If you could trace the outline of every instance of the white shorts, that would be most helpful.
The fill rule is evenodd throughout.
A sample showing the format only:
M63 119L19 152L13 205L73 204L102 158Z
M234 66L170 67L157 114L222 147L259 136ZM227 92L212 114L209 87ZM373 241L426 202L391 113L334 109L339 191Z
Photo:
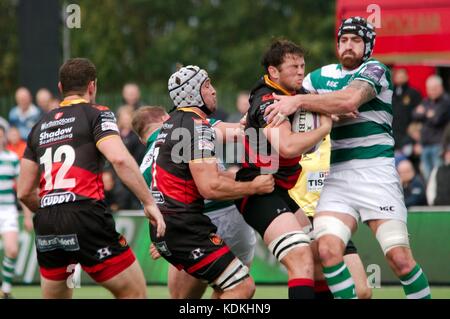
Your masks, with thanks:
M18 232L19 230L18 219L18 212L16 206L12 205L0 205L0 234L2 234L8 232Z
M387 165L363 168L331 170L329 176L326 177L316 212L323 212L323 211L344 213L352 215L356 220L364 222L369 220L388 219L400 220L406 223L407 217L407 210L404 203L404 198L398 175L394 166Z
M252 261L255 253L256 237L253 230L245 221L235 205L234 205L221 209L205 213L211 220L213 224L217 226L217 234L221 237L231 250L244 264L249 265Z

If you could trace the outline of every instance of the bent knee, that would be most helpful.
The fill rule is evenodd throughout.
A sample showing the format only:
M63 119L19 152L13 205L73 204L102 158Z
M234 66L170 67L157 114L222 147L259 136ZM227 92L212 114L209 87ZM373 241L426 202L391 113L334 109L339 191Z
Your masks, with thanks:
M343 252L341 248L343 244L340 240L336 238L336 240L329 238L324 238L326 237L319 239L318 246L318 254L320 259L322 263L332 262L338 259L341 260L343 257Z
M409 249L405 248L398 248L396 249L392 249L386 256L389 262L392 266L395 273L399 276L406 275L410 273L416 264L411 255Z

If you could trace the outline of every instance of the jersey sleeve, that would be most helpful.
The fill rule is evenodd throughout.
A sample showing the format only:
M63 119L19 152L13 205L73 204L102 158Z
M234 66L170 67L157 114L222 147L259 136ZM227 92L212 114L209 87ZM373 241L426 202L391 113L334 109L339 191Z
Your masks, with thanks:
M28 136L27 141L27 145L24 152L23 157L29 160L36 162L38 162L37 157L36 151L34 149L32 145L32 141L34 134L34 127Z
M303 89L307 90L308 92L312 92L317 93L317 91L313 84L311 76L311 73L309 73L304 79L302 85Z
M215 157L215 132L207 120L197 119L193 119L193 124L191 144L191 149L190 160L194 161L202 159L213 158Z
M372 62L374 63L369 63L358 72L354 78L354 80L359 80L367 82L372 86L378 95L383 89L387 89L390 83L386 79L386 74L387 70L381 64L377 62Z
M104 106L92 106L96 110L93 113L93 125L92 129L94 137L95 143L97 143L101 140L107 137L115 135L119 136L119 131L114 113L108 108Z
M250 119L253 123L254 126L264 128L268 125L268 123L264 114L267 107L274 103L275 99L272 92L267 93L261 96L256 96L251 99L251 107L252 111L250 115Z

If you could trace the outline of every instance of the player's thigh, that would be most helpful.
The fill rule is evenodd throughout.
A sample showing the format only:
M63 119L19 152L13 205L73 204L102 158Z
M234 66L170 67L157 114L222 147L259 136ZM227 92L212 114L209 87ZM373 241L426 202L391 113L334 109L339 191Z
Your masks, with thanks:
M66 280L52 280L48 279L41 275L41 283L42 297L45 299L68 299L72 298L73 290L69 286Z
M150 233L152 241L162 257L179 269L184 269L188 274L205 281L211 285L215 285L217 280L228 266L236 259L234 255L221 237L216 234L217 228L208 217L200 213L184 213L180 214L167 214L163 215L166 225L166 231L164 236L156 237L156 228L150 225Z
M140 266L136 259L131 265L110 279L101 282L100 284L107 289L117 298L146 298L146 284L144 275Z
M171 299L200 299L207 287L207 283L203 282L200 280L190 275L184 271L176 269L173 265L169 265L168 272L168 286Z

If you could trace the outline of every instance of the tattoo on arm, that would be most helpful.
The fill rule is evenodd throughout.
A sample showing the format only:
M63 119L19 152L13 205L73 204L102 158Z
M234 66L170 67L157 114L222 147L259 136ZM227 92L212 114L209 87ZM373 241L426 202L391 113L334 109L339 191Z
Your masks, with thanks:
M361 105L375 98L377 94L375 90L368 82L359 80L355 80L350 83L348 87L350 87L357 90L361 92L361 98L360 105Z

